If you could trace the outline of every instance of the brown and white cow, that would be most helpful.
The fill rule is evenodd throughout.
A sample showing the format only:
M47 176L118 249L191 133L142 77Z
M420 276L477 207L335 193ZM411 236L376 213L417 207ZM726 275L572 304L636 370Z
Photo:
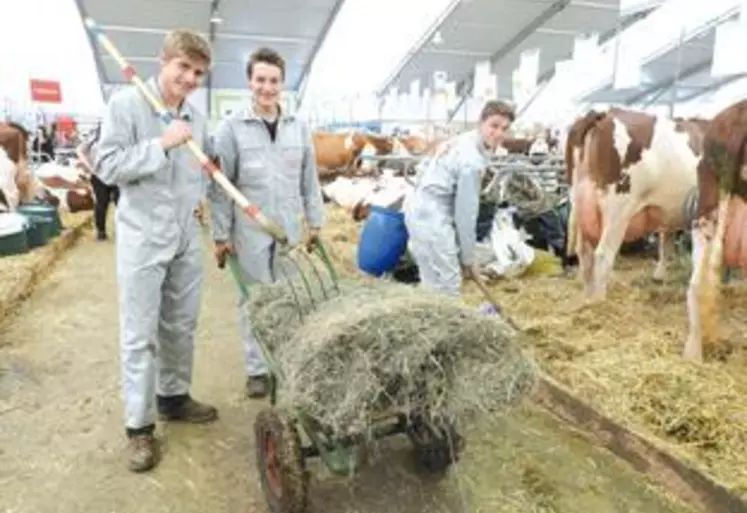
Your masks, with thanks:
M711 120L703 142L704 152L697 168L698 195L696 217L693 223L693 270L687 293L689 332L683 353L684 358L703 360L703 340L709 343L715 342L717 337L717 296L720 279L719 269L723 265L730 268L747 268L747 99L725 108Z
M315 153L315 159L320 179L324 180L338 176L340 172L349 172L353 170L360 155L368 142L366 136L360 132L340 133L317 132L312 135Z
M40 178L35 178L30 171L28 164L28 132L22 127L14 123L0 123L0 146L16 166L14 180L17 187L18 195L16 199L19 204L30 203L36 198L40 198L60 209L72 212L92 210L94 205L93 195L89 185L77 180L72 180L64 173L54 174ZM49 162L46 166L58 166Z
M537 137L525 138L508 137L502 142L502 146L507 150L509 154L518 154L529 155L531 147L537 139ZM547 129L544 132L544 139L547 144L549 152L555 152L559 142L558 138L553 136L551 130Z
M409 154L414 155L420 155L424 154L429 147L429 143L423 138L419 136L415 135L408 135L406 136L402 136L398 138L400 143Z
M0 145L5 151L10 160L16 165L15 176L15 180L18 190L18 199L19 203L23 203L31 201L36 194L35 183L28 166L28 151L27 149L29 134L23 127L17 124L0 122Z
M572 189L572 205L569 220L568 243L569 257L575 251L579 259L579 269L588 299L599 300L605 298L607 280L622 243L635 241L654 231L660 234L658 261L654 271L654 279L663 279L666 272L666 257L672 246L670 232L686 227L685 202L696 186L696 169L699 158L702 126L695 122L678 121L614 107L607 112L591 111L572 125L566 144L566 170Z

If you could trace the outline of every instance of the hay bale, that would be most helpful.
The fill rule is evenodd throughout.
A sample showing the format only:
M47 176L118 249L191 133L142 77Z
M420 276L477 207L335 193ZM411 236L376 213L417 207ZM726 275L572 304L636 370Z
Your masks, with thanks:
M428 406L427 417L434 422L457 422L465 416L482 411L496 411L515 404L529 392L534 383L536 371L533 361L524 356L514 339L516 335L500 318L483 316L452 299L393 282L373 280L340 282L340 295L324 301L318 285L313 295L318 302L314 309L302 284L291 282L302 305L303 321L299 315L294 296L289 287L282 283L255 289L249 307L255 335L270 349L282 375L280 404L308 413L337 435L367 434L376 413L396 409L409 415L419 413L422 406Z

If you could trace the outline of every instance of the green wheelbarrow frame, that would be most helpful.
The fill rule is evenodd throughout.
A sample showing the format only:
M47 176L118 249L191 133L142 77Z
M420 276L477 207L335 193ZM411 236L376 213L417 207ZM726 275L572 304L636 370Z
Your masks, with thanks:
M320 457L329 470L337 475L348 476L354 473L364 462L364 454L356 449L364 440L363 435L353 435L342 437L334 437L329 429L303 411L294 409L290 412L292 417L301 427L311 442L311 446L302 446L301 450L304 458ZM256 339L268 368L270 405L277 406L278 393L284 378L283 373L272 353L262 340ZM372 437L377 439L405 432L407 419L404 415L394 413L386 417L390 419L396 418L398 422L374 426ZM240 265L236 256L232 253L227 260L228 266L241 298L247 306L250 296L250 287L244 282ZM315 250L330 276L334 288L339 291L338 276L323 244L320 241ZM311 286L306 276L300 272L302 284L311 298ZM312 265L317 278L322 279ZM293 293L298 304L298 297L294 289ZM301 250L305 258L312 258Z

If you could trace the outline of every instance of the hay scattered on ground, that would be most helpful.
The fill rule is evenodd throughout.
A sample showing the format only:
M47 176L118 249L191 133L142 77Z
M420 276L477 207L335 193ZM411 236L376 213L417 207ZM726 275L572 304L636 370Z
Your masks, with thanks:
M323 237L331 258L335 266L340 272L351 275L359 274L357 263L357 246L362 225L355 222L352 218L352 214L339 207L329 206L326 210L326 218Z
M59 236L44 246L31 250L24 254L0 257L0 265L2 269L3 280L0 280L0 321L4 318L17 302L25 296L38 278L58 256L62 250ZM60 216L65 229L77 229L90 221L92 212L82 212L74 214L64 213Z
M468 442L458 468L462 471L452 479L461 481L467 497L468 511L476 513L514 513L523 512L550 513L592 512L597 513L642 512L677 513L695 512L639 474L628 465L612 456L607 451L596 448L557 420L528 404L512 415L477 423L465 432Z
M674 267L666 284L655 284L650 277L654 262L643 258L621 257L608 290L608 301L594 305L584 305L581 285L573 279L540 277L493 284L496 294L512 317L527 330L528 347L548 373L571 388L581 398L619 422L645 434L659 445L697 466L747 498L747 472L743 464L743 455L747 453L747 418L741 406L747 393L747 354L744 350L744 319L747 312L747 287L744 283L731 285L724 290L721 329L722 342L733 347L733 353L720 360L713 356L702 365L683 360L681 353L687 334L686 291L688 271ZM467 285L469 301L477 305L481 300L479 292Z
M417 414L424 405L428 420L457 422L473 413L500 410L515 404L528 393L534 383L535 365L522 352L515 341L515 333L497 317L484 316L454 300L400 284L381 280L341 281L339 295L310 309L308 296L299 284L294 288L302 301L305 317L301 323L290 288L282 284L255 289L249 306L256 335L270 348L283 374L281 401L312 416L337 434L367 433L378 413L397 410L407 414ZM318 289L314 295L321 299Z
M689 270L679 257L674 257L668 270L669 277L664 284L652 282L655 255L618 257L608 288L608 300L600 304L588 306L584 304L581 285L574 276L525 276L511 280L501 280L489 285L506 312L526 330L526 347L547 372L593 406L622 424L647 435L652 441L688 461L747 498L747 473L742 456L747 453L747 414L738 410L747 395L747 356L744 320L747 316L747 283L737 282L723 289L720 325L721 342L732 347L734 352L719 359L712 357L703 364L690 363L680 356L687 334L686 291ZM331 214L330 222L340 222L329 230L338 233L358 229L351 219ZM464 283L465 301L475 306L485 301L473 283Z

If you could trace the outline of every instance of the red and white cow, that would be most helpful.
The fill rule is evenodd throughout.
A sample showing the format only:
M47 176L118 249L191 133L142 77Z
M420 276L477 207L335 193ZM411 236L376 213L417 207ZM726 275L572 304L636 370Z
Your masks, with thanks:
M13 211L20 204L31 202L36 198L40 198L63 210L74 212L94 209L94 199L90 185L79 179L78 173L53 163L44 164L37 171L38 176L34 177L29 168L27 147L29 134L22 126L12 123L0 123L0 146L15 167L13 171L13 179L16 187L16 191L5 191L6 202L13 204L8 206Z
M36 192L35 187L35 183L28 167L28 154L27 149L29 133L21 126L14 123L6 123L0 122L0 147L4 149L10 160L15 164L14 175L14 179L17 189L16 203L24 203L30 201L35 197Z
M703 156L697 167L698 199L697 204L697 217L693 224L693 270L687 293L689 332L683 353L684 358L703 360L703 340L715 343L717 336L717 298L721 265L732 268L747 268L747 141L747 99L722 110L711 122L705 136Z
M67 211L72 213L94 209L95 200L91 183L82 171L72 166L66 166L51 162L43 164L35 170L37 189L42 191L38 195L62 211Z
M316 164L320 180L324 182L328 182L343 174L352 174L356 166L356 162L368 142L366 136L360 132L340 133L314 132L313 137Z
M566 170L572 189L572 206L569 218L568 245L569 256L575 252L579 259L579 270L585 286L586 297L591 300L605 299L607 281L622 243L634 241L654 231L660 234L659 258L654 271L654 278L663 279L666 272L666 257L672 246L670 232L686 227L687 221L684 206L689 193L697 186L696 172L705 121L678 121L614 107L607 112L591 111L572 125L566 143Z

